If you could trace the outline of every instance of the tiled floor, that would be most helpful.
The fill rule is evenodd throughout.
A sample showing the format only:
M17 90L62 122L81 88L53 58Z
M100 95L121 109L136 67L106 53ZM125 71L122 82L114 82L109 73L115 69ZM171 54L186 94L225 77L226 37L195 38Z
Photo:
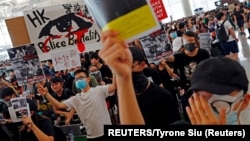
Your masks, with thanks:
M243 36L238 34L239 42L238 41L239 51L239 60L242 65L246 70L247 75L250 82L250 39L247 39L247 38L249 35L248 31L246 29L245 33L246 31L246 36ZM249 83L249 90L250 89L250 85ZM250 93L250 90L247 91L249 91Z

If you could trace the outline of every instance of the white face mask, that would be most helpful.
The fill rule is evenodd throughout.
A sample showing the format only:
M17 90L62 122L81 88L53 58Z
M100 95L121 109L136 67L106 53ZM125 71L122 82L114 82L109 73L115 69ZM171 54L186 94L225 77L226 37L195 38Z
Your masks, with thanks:
M245 125L243 124L248 125L250 124L250 116L249 118L250 114L250 103L248 103L247 107L245 109L240 112L239 119L241 125Z
M234 125L238 124L237 115L238 112L242 104L243 94L245 92L241 91L236 96L224 95L218 95L214 94L208 101L211 105L213 109L214 113L215 111L216 116L218 116L220 111L225 108L226 108L226 124ZM237 110L232 111L232 110L236 103L238 103L240 100L241 102Z

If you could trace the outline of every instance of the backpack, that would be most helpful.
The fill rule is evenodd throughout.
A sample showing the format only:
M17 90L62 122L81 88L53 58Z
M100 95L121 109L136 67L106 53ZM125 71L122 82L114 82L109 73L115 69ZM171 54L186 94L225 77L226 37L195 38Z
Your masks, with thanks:
M64 132L63 131L63 130L56 126L53 126L55 134L54 139L54 141L67 141L67 138Z
M217 28L215 29L217 37L220 43L221 42L225 42L229 39L229 35L228 35L224 26L224 24L226 20L221 23L223 24L218 25L220 24L217 24Z

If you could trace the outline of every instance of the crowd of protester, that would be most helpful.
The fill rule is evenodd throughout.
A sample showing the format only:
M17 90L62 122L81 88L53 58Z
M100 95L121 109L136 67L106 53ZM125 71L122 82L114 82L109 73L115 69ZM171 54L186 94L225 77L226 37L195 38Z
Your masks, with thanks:
M1 124L1 138L14 141L32 139L41 141L54 140L60 140L56 135L55 126L75 124L72 119L76 114L86 128L88 140L103 140L104 130L103 132L104 125L133 124L144 124L152 126L165 126L173 124L250 124L248 116L249 110L248 78L245 71L238 61L238 38L235 32L239 32L239 36L246 36L244 23L250 23L250 9L242 6L240 3L235 3L235 9L230 11L225 7L199 15L188 17L163 25L162 30L166 31L167 36L172 43L173 47L173 54L163 60L158 64L148 63L140 42L135 40L132 47L128 47L125 42L117 37L119 33L115 31L107 31L102 33L102 47L100 50L88 52L80 54L81 66L62 71L55 71L52 60L42 61L43 71L46 76L44 80L36 83L29 83L24 86L19 86L15 77L14 71L8 74L9 80L6 79L6 74L2 73L1 80L0 105L0 109L6 121ZM22 122L18 123L12 123L5 103L12 98L21 96L28 91L27 100L30 106L31 117L24 116ZM218 42L214 44L217 38L215 33L218 24L226 20L226 25L227 33L232 37L226 42ZM203 44L201 36L204 33L209 35L207 44ZM213 52L213 48L217 48L219 52Z

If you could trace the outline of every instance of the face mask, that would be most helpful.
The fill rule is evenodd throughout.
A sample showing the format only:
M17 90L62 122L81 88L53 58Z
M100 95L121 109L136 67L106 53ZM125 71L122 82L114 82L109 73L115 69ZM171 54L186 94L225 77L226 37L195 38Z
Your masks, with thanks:
M70 72L71 77L75 78L74 77L74 71Z
M219 116L219 114L217 114L221 111L218 110L219 108L214 108L215 106L218 107L225 108L225 102L221 102L224 101L231 102L230 109L230 111L225 111L227 112L226 117L226 124L231 125L236 125L238 124L237 115L238 112L241 106L242 102L241 103L238 107L238 109L233 111L232 110L232 109L236 103L238 103L243 97L242 98L243 94L243 91L241 91L237 96L223 95L224 96L214 94L208 101L212 106L213 110L213 111L218 118ZM215 103L213 102L218 101ZM216 110L214 109L218 109ZM224 104L224 107L223 106Z
M148 80L143 73L143 71L139 72L132 72L133 85L135 90L136 95L137 94L141 93L145 91L148 85Z
M193 52L195 49L196 48L195 43L188 43L183 45L185 49L189 51L189 52Z
M85 89L87 86L88 85L85 79L79 79L81 80L77 80L75 83L76 87L81 90Z
M170 37L173 39L177 37L177 33L175 32L171 33L170 32Z
M250 123L250 117L249 119L250 111L250 104L248 104L248 105L245 109L240 112L239 119L241 125L249 125Z

